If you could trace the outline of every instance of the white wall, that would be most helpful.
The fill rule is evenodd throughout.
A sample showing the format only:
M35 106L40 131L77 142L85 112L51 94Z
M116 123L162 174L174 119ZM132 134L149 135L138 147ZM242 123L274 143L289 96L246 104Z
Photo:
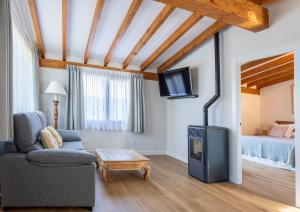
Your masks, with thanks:
M291 85L295 82L292 80L284 82L263 88L260 91L260 95L244 94L241 95L241 101L242 129L242 135L253 135L257 129L262 130L270 130L274 122L278 120L283 121L294 121L294 115L292 111L292 100Z
M271 126L276 120L285 121L294 121L294 115L292 111L292 100L291 85L295 82L292 80L289 81L281 83L261 89L261 123L262 125Z
M234 130L236 126L232 120L233 114L232 108L236 107L232 103L232 84L235 83L236 70L236 66L233 62L237 58L249 55L257 54L259 59L261 52L287 45L300 41L300 32L299 27L295 27L295 23L300 19L300 0L287 0L285 1L279 1L269 6L271 27L258 33L254 33L235 27L231 27L224 31L221 35L223 62L222 75L222 99L217 102L210 110L210 124L224 126ZM187 126L190 124L202 124L202 106L214 93L214 82L213 77L214 73L213 60L213 42L211 39L173 67L172 68L180 67L188 65L198 73L199 97L198 99L167 101L167 153L183 160L187 161ZM240 163L238 153L241 151L233 133L238 133L235 131L231 131L230 146L230 180L240 184L241 171L240 173Z
M245 135L252 135L255 133L256 129L261 129L261 96L259 95L248 94L242 93L241 96L241 103L242 123L242 134Z
M159 94L158 82L154 81L145 80L146 129L146 132L142 135L136 135L131 133L115 132L110 132L86 130L80 131L84 141L84 145L87 149L92 150L96 148L129 148L134 149L144 154L164 154L166 149L165 134L165 128L166 124L165 115L165 99L160 97ZM53 122L53 104L51 95L43 93L50 81L58 81L66 87L67 77L67 72L59 69L40 68L41 108L46 114L50 120L51 125ZM64 123L64 119L65 97L61 97L60 108L60 117L59 124L63 129Z

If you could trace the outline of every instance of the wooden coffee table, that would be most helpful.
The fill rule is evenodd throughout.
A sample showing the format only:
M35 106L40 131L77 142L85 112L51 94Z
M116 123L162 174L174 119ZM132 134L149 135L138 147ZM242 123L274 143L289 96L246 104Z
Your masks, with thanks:
M97 168L101 167L102 169L102 177L105 182L109 181L108 180L107 176L108 174L108 170L138 170L143 169L146 171L145 172L143 176L144 180L146 180L150 178L151 168L149 164L149 159L141 155L133 150L125 149L96 149L97 161Z

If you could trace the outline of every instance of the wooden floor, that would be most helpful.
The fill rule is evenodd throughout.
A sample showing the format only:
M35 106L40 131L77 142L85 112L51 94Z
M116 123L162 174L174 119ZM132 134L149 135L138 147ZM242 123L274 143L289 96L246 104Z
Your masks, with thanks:
M151 156L152 175L150 181L143 181L138 172L118 172L114 171L110 173L109 183L103 183L100 177L100 170L97 170L96 181L96 206L93 211L129 212L158 211L166 212L173 211L198 211L203 212L210 211L217 212L221 211L224 212L247 211L251 212L262 211L278 211L283 212L300 211L300 210L284 204L264 198L254 194L252 189L256 188L267 191L259 195L265 195L274 188L276 192L284 187L283 181L277 181L278 175L275 173L268 173L269 169L265 170L259 166L252 167L251 164L246 164L244 185L240 186L228 183L209 184L205 184L187 175L187 165L167 156ZM19 209L14 211L84 211L84 209L29 209L25 210ZM250 171L255 170L261 174L254 177ZM272 187L268 188L271 184L269 182L273 182ZM283 193L288 192L285 189ZM280 187L276 188L279 183Z
M253 193L269 199L273 200L289 205L295 205L295 172L287 170L280 169L267 166L245 160L243 160L243 183L242 188Z

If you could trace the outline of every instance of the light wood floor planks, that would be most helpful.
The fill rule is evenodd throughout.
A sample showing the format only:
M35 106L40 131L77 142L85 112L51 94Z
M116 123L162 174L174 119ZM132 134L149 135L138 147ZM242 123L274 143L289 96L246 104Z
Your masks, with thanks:
M261 211L276 211L285 212L300 211L297 209L287 205L258 196L253 193L255 187L268 192L270 190L268 181L272 181L272 187L277 193L283 186L284 172L277 184L278 175L275 170L264 169L262 166L253 166L249 163L244 163L246 168L245 170L244 185L240 186L228 183L210 184L205 184L187 175L187 165L168 156L151 156L152 175L149 182L142 180L140 174L134 171L124 172L111 171L108 184L101 181L100 174L100 170L97 170L96 181L96 206L93 211L129 212L158 211L167 212L172 211L180 211L223 212L248 211L252 212ZM19 209L14 211L86 211L83 209L29 209L25 210ZM249 173L247 172L253 170L259 174L256 177ZM266 176L265 180L261 180L260 174ZM254 183L254 178L261 182ZM288 190L283 192L285 194Z
M243 183L242 188L253 193L269 199L277 201L286 204L291 205L295 205L295 172L271 167L252 162L243 159Z

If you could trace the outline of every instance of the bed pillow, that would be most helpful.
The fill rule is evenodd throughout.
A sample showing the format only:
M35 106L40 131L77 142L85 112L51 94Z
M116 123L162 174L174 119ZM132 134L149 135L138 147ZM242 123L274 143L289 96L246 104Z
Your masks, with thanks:
M284 137L287 138L291 138L293 137L293 133L295 130L295 124L280 124L282 125L278 124L274 124L281 127L288 127L287 131L285 133Z
M294 128L292 135L291 139L292 138L295 138L295 130Z
M287 138L292 138L293 137L293 133L295 129L295 125L293 124L292 124L288 126L288 130L286 131L285 136Z
M269 136L283 138L289 127L287 126L283 126L276 124L274 124L269 134Z

